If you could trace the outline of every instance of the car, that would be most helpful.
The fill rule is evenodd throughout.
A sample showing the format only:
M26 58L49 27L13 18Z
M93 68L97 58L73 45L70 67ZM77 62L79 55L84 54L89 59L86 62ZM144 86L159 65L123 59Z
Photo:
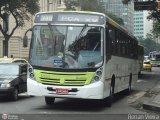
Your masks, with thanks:
M5 58L0 58L0 63L28 63L28 61L22 58L11 58L3 57Z
M150 71L151 73L152 69L152 65L151 62L147 60L148 61L144 61L143 64L143 70Z
M144 56L144 61L149 61L149 56Z
M0 94L1 98L2 96L6 97L5 96L10 98L11 100L16 101L18 98L18 94L21 93L27 92L27 64L19 63L2 63L4 64L0 64Z

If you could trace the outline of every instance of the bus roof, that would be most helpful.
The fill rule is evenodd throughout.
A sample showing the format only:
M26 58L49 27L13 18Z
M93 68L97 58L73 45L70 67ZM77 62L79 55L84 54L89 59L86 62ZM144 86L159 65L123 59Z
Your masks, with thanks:
M40 12L36 14L36 16L41 14L45 14L58 13L73 13L86 14L95 15L104 16L102 17L106 18L106 23L109 23L110 24L121 31L133 38L136 39L133 35L128 32L127 29L126 29L117 23L112 19L108 16L103 13L98 12L84 11L50 11L48 12ZM84 19L83 17L82 19ZM105 22L104 23L105 25Z
M98 12L86 11L48 11L46 12L39 12L35 15L39 14L50 13L78 13L91 14L95 14L105 16L105 14L103 13Z

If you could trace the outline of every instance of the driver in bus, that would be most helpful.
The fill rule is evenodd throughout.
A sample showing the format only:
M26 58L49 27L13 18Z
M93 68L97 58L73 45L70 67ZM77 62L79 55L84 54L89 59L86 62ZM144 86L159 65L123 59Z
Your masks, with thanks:
M81 48L79 51L78 62L83 67L93 67L97 65L101 60L101 58L96 56L101 56L101 49L100 51L101 43L101 38L100 31L98 29L94 28L93 28L89 30L88 30L87 34L84 39L85 39L86 42L87 40L86 44L85 49Z

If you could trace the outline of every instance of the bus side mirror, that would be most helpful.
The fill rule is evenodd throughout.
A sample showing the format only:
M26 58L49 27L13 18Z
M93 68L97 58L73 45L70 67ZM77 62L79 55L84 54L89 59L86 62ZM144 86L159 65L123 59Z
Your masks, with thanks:
M23 39L23 47L28 47L28 37L25 35Z
M28 38L26 34L30 31L32 31L32 28L28 29L25 33L25 34L23 38L23 47L28 47Z

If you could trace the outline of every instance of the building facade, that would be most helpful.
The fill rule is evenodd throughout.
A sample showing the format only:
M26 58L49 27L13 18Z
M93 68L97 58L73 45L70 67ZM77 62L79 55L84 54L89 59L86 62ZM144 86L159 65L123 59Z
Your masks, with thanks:
M143 22L144 20L143 15L143 11L137 11L136 13L135 11L134 18L134 36L138 38L143 38L144 34L144 26Z
M153 29L153 20L149 20L148 21L147 16L149 16L149 12L147 11L135 11L134 16L134 36L138 38L146 38L148 33L149 34L150 34L152 29Z
M151 33L152 27L153 29L153 20L149 20L148 21L147 16L149 16L149 12L145 10L141 11L135 11L134 14L134 36L138 38L146 38L147 34ZM141 1L147 1L145 0L138 0Z
M122 0L104 0L105 4L106 12L108 13L112 13L123 19L124 23L124 26L128 31L129 32L132 34L134 33L134 23L133 19L134 13L134 5L133 1L129 2L129 3L128 5L124 5L122 2Z

